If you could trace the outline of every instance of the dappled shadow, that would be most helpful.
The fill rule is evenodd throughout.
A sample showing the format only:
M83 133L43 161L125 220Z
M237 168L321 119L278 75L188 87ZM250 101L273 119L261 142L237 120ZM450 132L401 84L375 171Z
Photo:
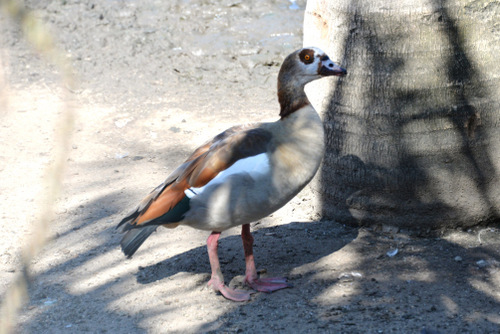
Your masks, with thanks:
M344 222L367 225L380 224L396 225L423 232L442 227L465 226L498 221L495 195L498 178L490 141L495 138L494 102L487 102L488 88L483 85L485 81L468 56L456 23L448 12L446 1L435 3L434 13L426 20L437 27L437 35L444 51L434 62L444 61L445 70L441 74L429 60L418 73L406 73L416 66L389 50L400 48L394 41L407 39L412 30L403 28L387 31L376 22L371 21L355 10L351 13L349 31L345 41L343 63L350 71L347 77L339 81L331 95L330 102L324 119L327 132L327 149L324 164L321 171L323 212L326 216ZM442 88L427 86L435 81L442 83Z
M100 323L100 330L111 332L144 332L136 326L142 317L127 314L116 305L111 307L114 302L130 292L121 286L120 278L123 273L121 267L125 259L119 250L119 241L122 235L116 231L116 225L131 203L125 203L129 198L147 194L149 188L142 191L129 189L116 191L116 184L127 182L130 172L126 169L133 159L115 159L97 160L90 162L71 162L70 169L84 171L65 182L70 195L58 211L52 229L53 234L42 255L36 260L32 275L34 279L29 289L30 301L22 311L21 324L22 332L76 332L93 331L96 323ZM181 146L171 150L172 155L177 155L176 151L182 152L185 148ZM110 297L110 292L116 289L123 291ZM146 162L133 161L137 164ZM92 177L86 175L87 171Z
M484 78L466 51L464 36L460 34L458 24L449 12L448 1L433 2L434 10L425 20L436 31L431 35L440 37L438 60L445 66L436 70L433 61L428 61L415 72L415 60L397 56L401 48L408 48L400 54L407 55L413 48L400 41L413 40L411 25L392 17L396 22L374 22L372 17L365 17L359 8L367 9L357 1L352 0L345 41L343 63L350 74L339 81L331 95L325 118L327 133L327 152L321 172L323 212L330 218L353 224L368 225L390 231L390 225L406 228L409 232L428 236L435 228L460 226L465 227L483 223L498 223L499 215L494 188L499 181L490 140L496 138L498 109ZM446 332L467 331L493 331L500 323L500 319L491 308L499 301L498 251L496 244L467 246L444 239L411 239L408 235L376 234L370 232L351 243L354 256L361 259L357 267L366 277L352 281L356 288L347 298L329 297L318 301L316 307L323 307L325 319L339 324L334 330L361 331L388 330L394 332L411 329L437 328ZM442 83L444 93L439 97L437 86L427 85L426 77L437 74L437 82ZM384 250L399 250L395 257L386 256ZM484 258L490 264L482 268ZM388 325L380 328L381 319ZM418 38L431 38L424 33ZM358 325L361 318L365 327Z
M483 331L494 330L500 319L491 309L498 301L494 290L480 290L473 280L495 281L494 266L488 270L477 266L476 261L487 258L489 262L498 257L498 253L481 247L466 249L462 246L451 243L446 240L412 239L402 236L363 233L354 252L362 259L357 268L364 276L343 284L348 292L344 298L324 298L318 303L326 319L333 322L339 322L338 328L369 328L374 331L381 328L380 320L384 321L387 325L384 329L391 332L416 331L426 328L447 332L474 330L479 328ZM341 323L362 317L364 326L355 325L346 326ZM399 252L393 257L389 257L384 250L395 250ZM454 260L459 255L464 261ZM349 289L349 285L354 285L356 289Z
M105 254L116 248L116 238L110 238L114 234L115 224L110 224L122 209L112 205L118 197L124 195L118 192L111 193L94 199L76 212L70 212L68 216L76 217L74 221L68 221L68 226L63 230L58 230L56 236L47 246L34 271L35 279L30 288L30 297L29 304L23 309L22 324L22 332L51 332L55 333L92 331L93 324L100 323L101 331L117 332L121 328L129 330L132 328L139 333L143 331L136 327L137 318L118 312L109 309L109 300L101 298L103 292L107 291L117 283L114 279L102 284L94 285L86 274L97 275L120 264L121 259L117 258L112 263L98 260ZM89 284L89 291L81 293L77 290L86 289L82 286L75 289L75 285Z
M499 209L491 199L490 182L498 177L498 173L492 160L491 153L491 147L493 143L489 142L487 131L491 131L490 127L481 126L481 118L485 122L490 122L494 114L498 113L498 105L486 102L478 102L482 99L492 99L491 94L483 84L485 80L472 62L466 50L464 36L461 36L457 22L447 10L449 0L436 0L432 2L438 15L438 20L441 24L440 29L450 46L449 57L447 63L447 70L448 81L454 85L452 112L447 115L459 132L460 136L460 152L468 161L468 169L471 173L481 201L485 204L483 221L489 222L494 221L500 222L500 214Z
M186 228L172 231L161 229L161 240L157 237L148 241L134 259L126 260L119 250L120 235L115 230L118 208L109 206L106 212L100 209L103 203L114 203L124 193L114 192L85 203L88 213L80 212L68 225L75 227L68 230L48 245L40 264L43 270L35 273L37 278L30 291L31 299L29 305L23 310L22 332L65 332L82 332L92 328L91 324L100 323L101 331L116 332L144 332L138 325L144 321L175 318L187 307L193 307L193 302L200 307L209 308L214 303L224 308L238 308L241 304L233 303L211 293L207 296L201 289L208 281L210 269L204 243L207 232L203 232L203 246L198 246L183 252L173 252L171 256L155 264L157 250L178 247L180 236L184 249L193 236L194 229ZM310 287L307 282L324 269L313 269L314 262L341 249L354 240L358 233L353 229L325 221L308 223L296 222L280 226L266 227L259 222L254 228L255 243L254 248L259 268L266 268L267 274L278 273L287 275L295 288L271 296L281 296L278 300L292 296L292 303L302 302L301 293ZM241 237L237 235L226 237L220 240L221 263L227 278L243 274L244 264ZM230 316L231 312L209 314L218 320L205 322L199 330L207 330L220 327L220 317ZM133 300L144 298L144 294L150 295L148 304L144 305ZM87 216L97 217L92 223L79 221ZM268 297L259 294L253 297L253 303ZM200 325L188 323L185 328L191 331ZM289 293L296 289L300 294ZM190 295L193 300L184 300ZM131 307L137 311L126 310ZM69 211L70 217L75 215Z
M298 267L291 273L296 273L294 288L269 295L259 293L250 303L242 304L231 312L227 312L216 320L201 327L201 331L210 331L215 327L219 331L237 331L252 332L285 331L293 326L305 331L343 332L354 333L364 332L373 333L381 331L394 333L419 332L425 329L440 333L477 331L484 332L495 331L500 322L500 318L495 310L498 300L495 273L498 268L498 252L486 247L479 246L468 249L445 240L410 238L404 235L383 235L361 230L357 238L335 253L328 254L307 266ZM258 321L249 324L246 320L250 314L257 315ZM476 261L487 260L490 267L480 267ZM398 249L398 253L390 258L385 251ZM484 282L485 286L481 290L479 282ZM458 255L462 260L456 261Z
M286 225L263 228L260 228L252 233L255 239L255 250L256 262L267 271L276 274L282 274L307 263L311 263L340 249L356 237L354 230L349 229L345 230L329 221L305 223L294 222ZM210 269L206 246L201 246L147 267L141 267L136 274L138 283L146 284L167 278L179 272L210 273ZM241 237L237 235L220 239L219 245L219 254L223 272L228 282L233 275L243 275L245 267ZM324 233L315 233L322 230ZM315 232L311 233L311 227Z

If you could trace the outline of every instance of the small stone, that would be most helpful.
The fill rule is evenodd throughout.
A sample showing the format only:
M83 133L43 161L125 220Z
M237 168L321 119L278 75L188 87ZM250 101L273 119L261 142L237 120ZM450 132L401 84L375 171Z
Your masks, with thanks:
M125 158L129 156L129 154L125 152L126 153L116 153L115 155L115 159L121 159Z
M389 257L393 257L398 254L398 249L396 248L391 250L390 250L385 254Z
M489 265L488 261L482 260L480 260L475 263L481 268L483 268L489 266Z
M463 258L459 256L455 256L454 260L457 262L462 262L463 260Z

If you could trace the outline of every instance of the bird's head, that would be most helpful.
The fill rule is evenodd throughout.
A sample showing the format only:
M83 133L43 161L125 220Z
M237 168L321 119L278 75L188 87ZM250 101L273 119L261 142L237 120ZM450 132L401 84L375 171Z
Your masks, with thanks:
M304 88L306 84L317 79L328 76L343 76L347 74L347 71L331 61L327 54L320 49L315 47L308 47L296 51L286 57L281 67L278 77L278 97L281 109L279 115L283 118L310 103L304 91Z
M300 85L302 86L314 80L327 76L345 76L348 72L336 64L331 60L327 54L317 47L307 47L296 51L289 55L284 61L279 73L278 82L279 85L287 85L288 83L293 81L295 85Z

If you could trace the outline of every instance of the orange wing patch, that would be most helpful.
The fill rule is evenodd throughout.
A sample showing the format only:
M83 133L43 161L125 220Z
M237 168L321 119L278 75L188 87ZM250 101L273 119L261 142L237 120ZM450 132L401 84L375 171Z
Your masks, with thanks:
M188 187L183 187L176 183L174 183L166 187L162 193L153 201L152 201L147 209L139 215L136 221L136 224L139 225L152 220L156 218L160 217L172 209L175 205L181 201L184 196L184 191Z

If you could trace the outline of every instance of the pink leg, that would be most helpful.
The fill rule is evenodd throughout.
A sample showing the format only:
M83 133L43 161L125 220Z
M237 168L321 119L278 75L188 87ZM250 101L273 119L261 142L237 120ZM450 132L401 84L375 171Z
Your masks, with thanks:
M259 278L256 270L254 258L253 253L253 242L254 240L250 232L250 224L246 224L242 226L242 239L244 248L246 267L245 281L249 286L258 291L265 292L272 292L281 289L291 287L287 282L286 278L277 277L273 278Z
M218 240L220 236L220 232L212 232L212 234L208 237L207 242L207 247L212 273L211 278L208 284L210 286L216 291L220 292L225 298L235 301L246 301L250 299L250 295L252 291L235 290L228 287L224 284L224 279L221 270L217 251L218 245Z

